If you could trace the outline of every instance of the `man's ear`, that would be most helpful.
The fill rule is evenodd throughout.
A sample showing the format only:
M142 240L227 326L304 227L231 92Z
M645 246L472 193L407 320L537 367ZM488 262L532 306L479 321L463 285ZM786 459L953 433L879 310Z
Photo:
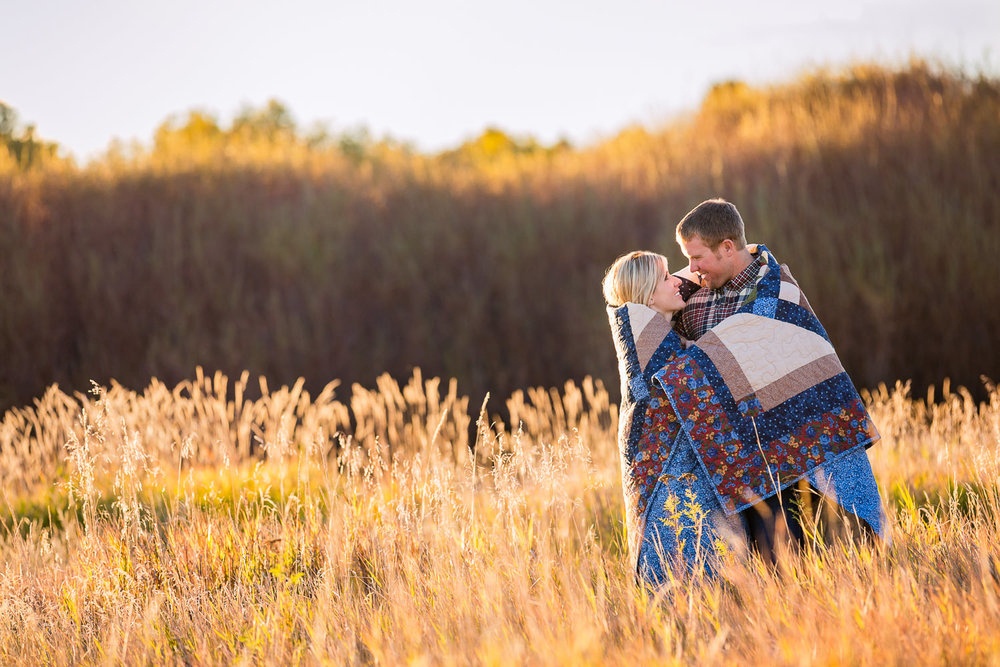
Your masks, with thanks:
M735 243L730 239L724 239L720 245L720 249L725 253L727 257L732 255L735 249Z

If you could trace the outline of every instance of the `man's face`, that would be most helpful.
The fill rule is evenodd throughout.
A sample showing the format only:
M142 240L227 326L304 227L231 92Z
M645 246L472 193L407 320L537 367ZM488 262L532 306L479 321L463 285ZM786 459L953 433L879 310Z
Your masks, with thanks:
M690 270L699 276L702 285L711 289L719 289L733 277L733 265L731 247L733 242L725 239L713 252L698 235L686 241L681 239L680 244L684 255L688 258Z

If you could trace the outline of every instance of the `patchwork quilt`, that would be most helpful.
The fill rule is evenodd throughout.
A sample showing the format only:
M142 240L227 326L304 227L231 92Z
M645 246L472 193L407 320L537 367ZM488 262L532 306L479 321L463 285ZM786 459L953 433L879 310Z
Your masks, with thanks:
M779 265L764 245L757 248L765 256L754 292L733 316L728 317L693 344L680 338L665 318L647 307L636 303L608 309L622 385L618 435L628 539L633 562L637 557L648 503L680 428L687 433L722 509L730 515L776 493L825 464L859 448L870 446L879 436L857 392L839 360L826 333L786 266Z
M655 372L654 381L665 390L681 427L688 433L725 512L732 514L780 491L820 466L857 447L868 447L880 437L818 318L786 266L779 265L764 245L758 248L767 262L762 264L755 291L739 309Z
M669 321L655 311L644 305L630 303L617 308L607 308L619 366L621 384L618 441L621 463L627 539L632 563L637 563L645 524L646 507L681 427L665 391L653 381L653 375L685 348L683 341L672 329Z

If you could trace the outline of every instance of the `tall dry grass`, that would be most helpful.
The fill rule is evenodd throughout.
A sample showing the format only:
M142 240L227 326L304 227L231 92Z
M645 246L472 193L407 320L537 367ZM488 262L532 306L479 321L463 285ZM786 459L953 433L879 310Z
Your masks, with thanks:
M991 386L983 404L962 389L931 400L911 396L905 383L864 396L884 437L869 453L888 500L892 545L813 544L801 554L784 554L776 571L735 554L715 580L680 574L660 591L639 588L624 562L615 407L599 380L513 395L500 418L438 380L416 374L403 386L384 375L373 390L357 386L342 395L334 383L313 397L299 383L274 389L261 380L261 399L246 398L251 378L199 375L172 388L155 381L139 394L117 385L71 396L52 388L31 407L8 411L0 427L4 506L0 545L0 662L7 664L177 663L352 664L576 664L601 662L651 664L997 664L1000 648L1000 391Z
M228 131L199 116L163 127L149 149L114 151L84 169L58 162L26 171L0 165L0 247L6 249L0 320L0 408L26 404L56 381L67 390L86 390L90 378L141 389L154 376L176 385L199 364L236 376L245 368L287 385L302 377L314 395L331 376L371 386L382 371L403 379L418 365L431 375L456 378L467 395L510 395L515 389L593 376L618 386L599 284L605 269L623 250L647 248L667 253L674 268L684 262L673 240L674 224L700 200L721 194L738 204L751 235L791 266L859 387L908 378L922 388L949 376L981 397L979 374L1000 378L1000 348L981 344L1000 330L1000 286L995 269L1000 241L1000 80L916 61L902 66L861 65L811 73L774 86L719 85L694 112L655 128L631 128L595 146L544 151L502 142L436 156L419 155L385 142L326 144L299 136L280 113L265 113L257 134L236 122Z

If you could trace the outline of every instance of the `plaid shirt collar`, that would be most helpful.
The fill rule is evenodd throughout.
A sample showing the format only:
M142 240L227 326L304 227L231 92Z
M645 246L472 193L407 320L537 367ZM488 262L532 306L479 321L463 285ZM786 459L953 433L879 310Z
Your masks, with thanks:
M745 289L757 280L762 263L767 261L765 251L761 250L757 254L753 261L747 267L716 291L719 295L726 292L739 292Z

